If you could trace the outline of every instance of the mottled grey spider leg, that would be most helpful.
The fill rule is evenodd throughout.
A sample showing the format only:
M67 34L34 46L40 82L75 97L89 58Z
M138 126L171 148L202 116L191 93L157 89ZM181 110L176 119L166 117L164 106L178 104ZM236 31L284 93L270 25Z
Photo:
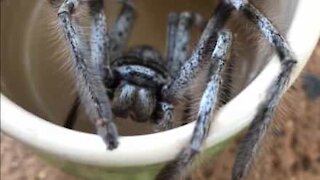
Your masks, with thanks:
M86 1L74 0L65 0L58 11L58 15L60 20L60 24L64 32L67 41L71 49L72 61L74 68L74 72L76 80L76 84L80 99L85 106L86 111L90 119L96 127L98 133L103 139L107 145L108 149L112 150L118 146L118 135L116 127L112 120L113 118L109 100L106 94L106 89L104 88L101 75L96 67L95 63L90 58L87 45L85 39L81 36L79 27L72 17L72 12L74 12L80 3ZM98 14L103 12L102 8L103 2L102 0L97 0L90 2L91 13ZM103 38L99 32L104 28L100 27L97 27L97 39Z
M105 83L108 87L108 85L113 86L113 75L110 69L109 63L116 55L114 54L121 54L127 42L128 37L132 28L132 25L135 18L135 14L132 0L119 0L120 3L123 3L123 7L119 16L115 24L112 28L111 34L114 36L111 39L107 34L107 29L105 13L102 11L99 13L95 13L95 9L100 8L95 5L97 3L94 1L89 1L92 10L90 11L93 21L91 27L92 27L91 34L91 56L93 61L97 67L98 72L102 74ZM78 111L74 110L78 108L74 106L79 106L79 103L74 102L64 123L68 126L69 129L73 127L68 125L70 125L74 124L74 118L77 112ZM51 0L52 5L57 5L58 3L56 1ZM102 66L100 61L104 62L104 66ZM110 49L108 54L107 51L108 51L106 47ZM101 36L98 35L101 34Z
M196 48L191 56L181 67L177 76L171 81L163 88L161 93L164 100L171 102L177 99L183 95L186 89L191 82L195 77L197 73L203 69L205 65L209 62L208 53L212 52L216 42L217 32L221 30L231 13L232 8L223 2L221 2L218 6L214 14L210 19L205 29L202 34L198 44Z
M169 58L167 63L167 67L169 71L172 76L176 76L179 72L180 68L185 61L187 60L189 51L190 31L191 29L193 24L200 26L203 24L203 20L201 16L198 14L190 12L183 12L179 14L171 14L169 17L168 42L168 48L173 48L167 50L168 52L168 56ZM175 38L173 39L169 39L170 38ZM175 19L178 18L177 20ZM171 32L174 31L176 32Z
M119 2L123 4L123 6L119 15L115 23L112 27L110 34L110 54L111 60L113 60L122 55L122 54L126 47L128 39L133 28L133 25L136 18L136 13L134 5L134 0L118 0Z
M103 7L103 0L92 0L88 2L89 4L89 12L92 19L91 28L91 37L90 41L91 53L91 61L95 64L96 68L100 74L98 75L101 77L107 78L105 76L110 80L112 79L112 72L110 68L110 54L108 49L110 40L107 29L106 18L106 16Z
M279 101L283 91L286 87L293 69L297 61L296 62L295 56L286 40L284 38L266 17L257 9L251 4L246 1L242 0L234 0L229 2L238 10L242 11L249 20L253 22L265 37L275 48L280 59L281 66L281 70L279 74L271 86L269 87L268 94L264 102L260 105L256 115L253 121L250 126L248 131L243 141L237 154L233 169L232 176L232 180L241 180L245 178L252 165L254 161L254 158L262 142L266 133L272 122L272 115Z
M178 99L183 96L187 88L191 83L194 78L196 77L197 73L201 71L210 60L209 54L212 52L215 45L218 31L221 30L231 13L232 8L227 4L221 1L215 10L213 16L209 20L205 29L204 30L197 46L190 58L182 65L178 74L175 78L163 87L161 91L161 101L165 106L161 107L172 107L171 103L176 103ZM167 124L171 124L172 118L173 108L167 108L165 109L160 109L162 116L163 117L159 116L158 124L163 124L161 125L165 127L170 126Z
M179 69L188 57L189 46L190 36L190 31L193 24L201 25L202 21L202 17L198 14L189 12L184 12L179 14L177 13L169 13L167 36L167 68L172 77L176 76L179 71ZM160 102L158 105L158 114L156 119L161 121L157 123L161 129L169 129L173 127L172 116L173 118L173 105L167 102Z
M199 29L203 30L205 24L203 19L200 14L189 12L182 12L179 16L179 20L177 25L175 37L175 46L173 50L173 61L167 65L170 73L172 76L176 76L179 72L179 70L185 61L189 58L190 54L190 46L189 46L191 35L191 29L193 25L197 26ZM182 122L186 122L188 118L190 112L189 106L191 103L190 95L187 91L184 95L184 106L184 113L182 117Z
M157 105L156 113L155 118L155 123L156 123L158 127L155 129L159 128L159 130L163 130L172 129L174 125L173 122L173 112L174 108L172 104L164 101L160 101Z
M173 12L169 14L168 19L167 31L166 50L166 58L167 68L170 69L172 68L168 64L173 64L174 58L174 53L177 28L179 20L179 14ZM156 118L155 116L156 122L159 125L160 129L171 129L173 126L172 117L173 119L173 108L172 104L165 102L161 102L157 105ZM171 74L170 70L169 71Z
M219 92L221 81L221 73L223 69L225 62L229 57L232 39L230 32L220 32L218 36L217 44L212 55L211 59L212 63L211 67L210 72L211 77L207 84L207 86L201 99L195 128L190 142L181 152L176 159L165 166L160 172L157 177L158 180L173 180L182 179L186 172L189 166L199 152L207 136L210 125L212 121L212 116L215 112L217 108Z
M179 19L179 14L174 12L171 12L168 17L167 29L166 50L166 56L167 66L169 65L167 64L172 64L173 60L174 53L175 39L176 34L177 26Z

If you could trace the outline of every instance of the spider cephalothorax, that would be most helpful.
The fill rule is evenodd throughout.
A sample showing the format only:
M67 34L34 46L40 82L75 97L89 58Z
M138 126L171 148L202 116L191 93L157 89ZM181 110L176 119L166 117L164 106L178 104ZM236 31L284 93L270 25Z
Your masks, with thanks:
M190 26L195 25L202 26L204 22L198 14L189 12L179 13L173 13L169 14L167 37L167 53L164 58L151 47L143 46L135 48L126 53L124 51L135 17L135 9L131 0L121 0L123 7L121 13L110 31L107 30L106 18L103 7L103 0L64 0L59 9L58 16L67 41L70 46L75 77L77 82L78 97L82 102L90 119L96 127L98 133L105 142L110 151L118 146L118 136L116 127L113 122L114 116L125 117L130 116L133 120L143 122L150 120L167 128L171 128L174 115L174 109L179 103L179 99L185 95L188 88L201 71L207 71L206 86L199 104L195 127L192 138L175 160L171 162L162 169L156 178L160 180L180 179L185 173L188 166L200 151L206 137L219 101L221 75L225 63L228 59L232 40L231 32L222 29L233 12L241 12L247 19L251 21L275 49L280 58L281 70L277 77L269 88L269 92L263 103L259 107L252 123L237 155L233 170L232 179L236 180L244 178L250 168L259 145L271 123L272 114L288 81L296 61L294 55L286 41L268 19L254 6L246 0L219 0L218 5L203 31L197 45L190 56L188 48L190 37ZM74 12L81 3L88 5L91 18L91 35L89 44L82 35L82 30L74 19Z

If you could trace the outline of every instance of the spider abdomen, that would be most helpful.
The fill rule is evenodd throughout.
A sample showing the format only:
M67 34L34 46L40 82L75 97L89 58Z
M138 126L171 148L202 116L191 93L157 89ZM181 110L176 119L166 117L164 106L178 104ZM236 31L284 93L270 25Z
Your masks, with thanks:
M126 118L129 116L132 120L139 122L144 122L150 119L155 109L157 101L155 89L133 85L125 81L124 81L115 89L115 94L112 105L112 110L115 115L119 117Z

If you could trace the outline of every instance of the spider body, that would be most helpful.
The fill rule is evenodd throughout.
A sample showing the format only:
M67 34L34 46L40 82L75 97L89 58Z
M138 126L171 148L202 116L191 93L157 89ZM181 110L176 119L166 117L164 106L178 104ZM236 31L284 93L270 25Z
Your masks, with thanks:
M256 153L272 121L272 115L287 84L297 61L286 40L266 17L253 5L246 0L220 0L213 14L208 21L196 46L189 55L190 27L194 25L202 27L203 23L201 16L195 13L187 12L169 14L167 34L167 53L164 58L155 50L151 47L143 46L132 49L128 53L124 53L129 35L135 18L135 9L131 0L121 0L123 8L111 30L107 30L106 18L103 7L103 0L64 0L59 8L58 17L71 51L74 76L77 81L78 99L82 101L89 118L96 127L98 133L106 144L109 150L113 150L119 146L117 128L113 122L114 116L127 117L139 122L145 122L149 120L165 128L171 128L174 117L174 108L181 104L181 97L185 96L188 89L201 71L207 71L206 86L201 98L195 120L196 122L192 137L176 158L165 166L156 177L157 180L175 180L184 177L189 166L199 152L208 134L210 125L218 108L220 89L225 62L229 59L232 41L232 33L223 29L233 12L239 12L252 22L265 38L275 49L280 59L281 69L273 83L268 90L268 95L260 105L238 152L234 165L232 175L232 180L240 180L245 178L253 162ZM81 33L82 31L73 14L80 4L88 4L92 21L91 27L90 46ZM77 99L74 104L78 106ZM73 107L71 113L75 112Z
M119 117L126 118L129 116L132 120L139 122L145 122L151 119L156 119L156 110L162 109L157 107L161 105L161 98L159 95L164 84L166 84L171 78L167 71L165 66L162 65L163 59L157 51L151 47L147 46L142 46L131 50L124 56L117 59L110 64L111 68L114 70L113 73L117 82L117 86L115 87L112 108L114 114Z

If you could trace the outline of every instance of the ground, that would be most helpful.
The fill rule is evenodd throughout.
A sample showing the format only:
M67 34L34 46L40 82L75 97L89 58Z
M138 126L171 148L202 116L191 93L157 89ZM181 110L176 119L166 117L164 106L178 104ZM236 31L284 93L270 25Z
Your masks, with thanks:
M281 180L285 179L292 180L316 180L320 179L320 97L316 98L309 98L305 90L306 88L303 78L307 73L320 78L320 43L319 43L303 74L290 89L283 100L276 116L276 121L264 146L263 151L258 159L254 168L250 176L250 180ZM67 180L75 180L77 179L50 166L20 143L1 133L1 179L4 180ZM192 174L191 179L198 180L229 180L234 156L239 140L236 140L233 144L211 161L204 167L198 169Z

